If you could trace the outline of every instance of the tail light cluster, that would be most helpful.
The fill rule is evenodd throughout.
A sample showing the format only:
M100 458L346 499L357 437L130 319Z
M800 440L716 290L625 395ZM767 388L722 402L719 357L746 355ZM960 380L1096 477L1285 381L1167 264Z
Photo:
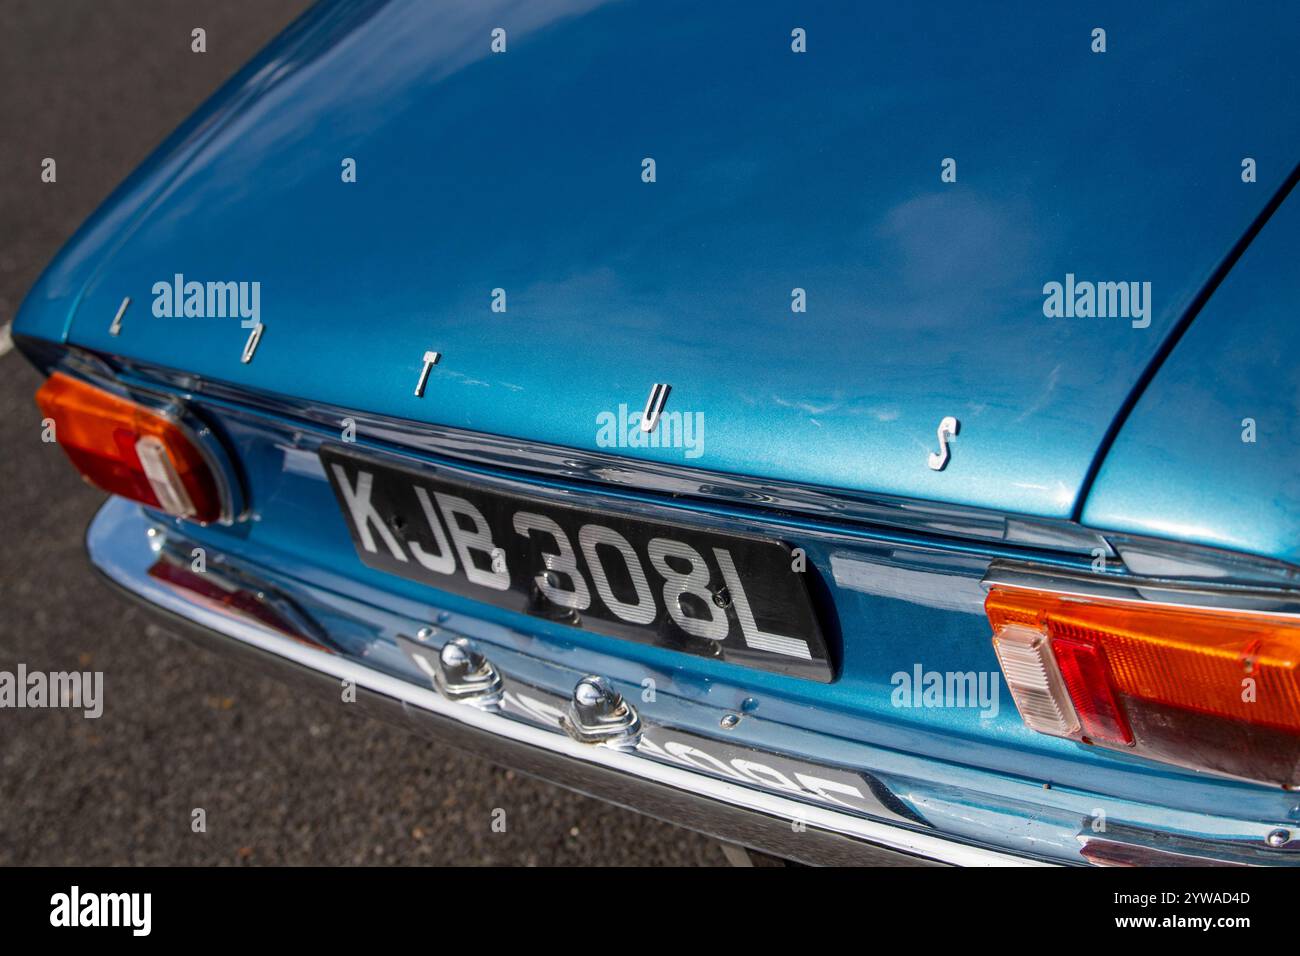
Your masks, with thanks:
M197 522L206 523L226 517L221 491L212 464L187 429L173 417L58 371L50 376L35 396L43 416L53 422L55 439L84 478L100 489Z
M1003 673L1025 723L1039 732L1130 752L1172 763L1292 787L1300 784L1300 622L1290 616L1073 596L1025 588L993 586L985 603Z

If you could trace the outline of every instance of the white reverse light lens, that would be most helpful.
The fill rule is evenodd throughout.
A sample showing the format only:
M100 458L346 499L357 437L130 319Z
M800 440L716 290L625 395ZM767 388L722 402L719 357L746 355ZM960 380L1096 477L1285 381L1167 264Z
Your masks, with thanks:
M1077 735L1080 725L1051 650L1047 635L1035 628L1017 624L1006 624L994 636L994 645L1004 676L1024 722L1035 731L1055 736L1070 737Z
M146 476L159 502L165 511L176 516L185 517L195 514L195 508L169 456L165 444L158 438L147 434L136 442L135 449Z

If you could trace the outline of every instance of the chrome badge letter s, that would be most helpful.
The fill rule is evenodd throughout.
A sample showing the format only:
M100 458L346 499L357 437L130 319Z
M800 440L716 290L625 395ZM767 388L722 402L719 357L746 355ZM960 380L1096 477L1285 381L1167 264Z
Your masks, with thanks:
M931 452L928 457L928 465L932 470L939 471L945 467L950 456L948 444L948 439L956 436L960 426L957 418L950 416L945 416L937 428L937 435L940 448L939 453Z

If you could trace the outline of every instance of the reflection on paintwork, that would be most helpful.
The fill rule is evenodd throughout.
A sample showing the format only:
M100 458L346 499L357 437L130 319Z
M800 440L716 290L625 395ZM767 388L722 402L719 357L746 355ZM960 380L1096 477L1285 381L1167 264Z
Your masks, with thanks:
M1300 198L1293 193L1277 210L1194 321L1137 404L1106 457L1086 503L1082 520L1091 526L1215 546L1294 563L1300 562L1300 369L1295 357L1300 351L1300 258ZM1256 423L1249 432L1241 424L1248 416Z
M399 0L385 4L323 4L164 148L54 266L23 311L17 330L58 335L72 306L71 341L189 370L206 378L279 392L292 373L295 395L319 403L592 451L598 411L658 380L711 422L708 449L692 468L1060 517L1070 516L1100 440L1138 372L1285 175L1300 129L1282 121L1300 77L1286 5L1255 17L1195 16L1188 11L1118 3L1096 10L1113 40L1104 57L1090 53L1084 24L1074 35L1051 6L1028 4L1003 17L970 6L821 4L800 14L809 52L789 53L790 12L778 4L613 3L448 5ZM124 295L147 296L149 283L171 272L261 279L267 335L253 364L239 366L240 332L216 320L133 320L113 339L105 326ZM1043 317L1043 284L1070 273L1151 282L1151 328L1135 329L1125 320ZM961 420L960 467L926 468L935 423L948 414ZM456 373L432 376L423 402L411 393L432 331ZM1220 143L1250 143L1259 181L1246 187ZM509 52L490 54L489 31L505 24ZM637 460L667 462L674 449L629 449ZM491 313L488 292L508 289L509 313ZM790 288L807 289L807 313L790 313ZM356 158L357 182L339 182L339 159ZM941 158L957 157L959 180L940 181ZM641 182L640 160L655 156L656 182ZM1241 63L1250 64L1250 95L1241 92Z

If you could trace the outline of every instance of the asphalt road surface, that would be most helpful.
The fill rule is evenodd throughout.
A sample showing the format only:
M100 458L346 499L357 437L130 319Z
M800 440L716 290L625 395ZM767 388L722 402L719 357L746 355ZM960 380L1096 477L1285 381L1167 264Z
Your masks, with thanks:
M95 670L104 672L104 714L96 720L62 709L0 709L0 864L355 864L724 865L721 847L709 839L507 771L315 698L301 698L284 686L151 629L143 613L123 603L98 582L83 557L82 534L103 496L82 484L56 446L43 444L32 395L40 378L8 345L7 325L42 268L97 204L189 113L309 3L304 0L0 0L0 596L0 670ZM191 29L207 30L207 53L191 53ZM57 159L57 182L40 182L44 157ZM190 823L196 807L206 811L206 832L194 833ZM496 808L505 809L505 833L491 828Z

